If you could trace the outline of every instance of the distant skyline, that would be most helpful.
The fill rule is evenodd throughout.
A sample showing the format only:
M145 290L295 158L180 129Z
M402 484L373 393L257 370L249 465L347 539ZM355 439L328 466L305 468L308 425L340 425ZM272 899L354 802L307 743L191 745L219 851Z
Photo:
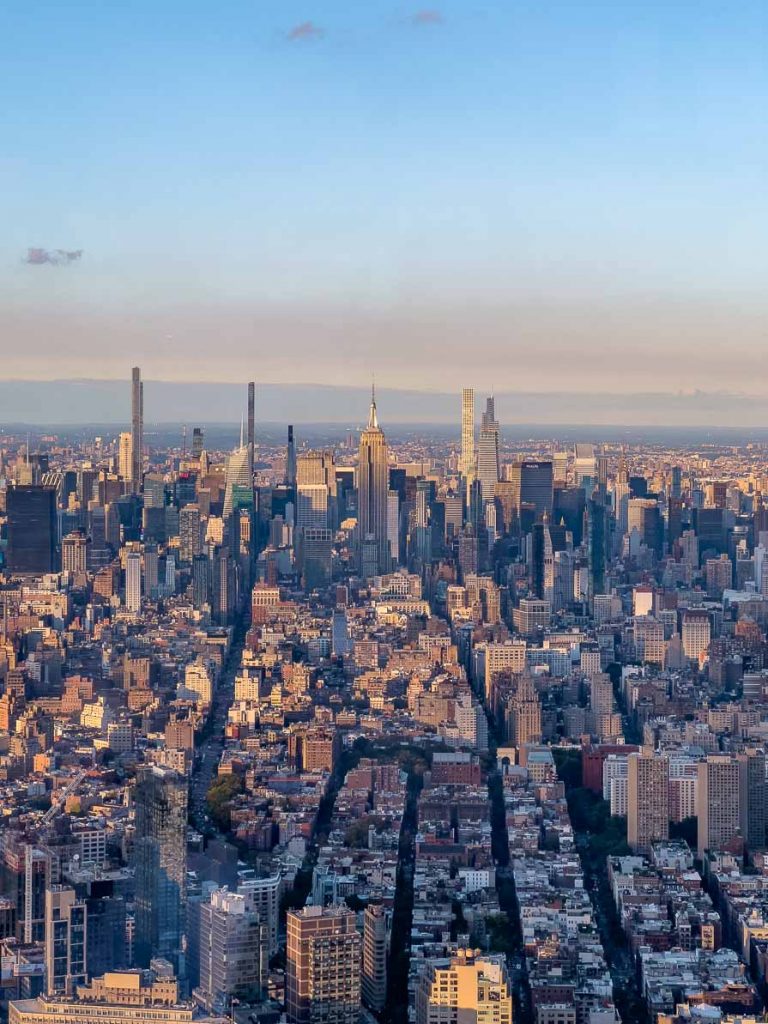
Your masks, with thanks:
M455 391L465 382L512 391L638 394L714 391L768 395L768 131L768 6L761 0L625 0L444 0L428 4L375 0L366 4L180 0L104 4L10 0L0 11L0 85L4 109L0 151L0 336L3 378L120 377L137 362L147 378L294 381L366 386L373 369L382 386Z
M516 392L494 389L496 412L503 428L517 425L611 427L732 428L768 429L768 402L761 395L724 392L687 392L670 396L657 391L616 394L609 392ZM86 379L41 381L0 380L0 432L10 424L38 426L98 424L126 430L130 428L130 379L115 380ZM255 399L257 424L330 424L357 429L367 420L371 387L327 386L308 383L274 384L257 381ZM146 424L238 424L246 414L247 382L157 381L143 373ZM453 429L459 437L461 421L461 391L394 389L377 384L376 394L381 426L427 424ZM477 384L475 418L477 425L489 390Z

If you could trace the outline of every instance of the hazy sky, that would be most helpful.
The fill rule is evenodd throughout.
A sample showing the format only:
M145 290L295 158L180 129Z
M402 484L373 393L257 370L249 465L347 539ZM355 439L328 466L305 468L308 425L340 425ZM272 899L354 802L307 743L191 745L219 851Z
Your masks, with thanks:
M4 377L122 376L135 360L154 378L366 383L373 368L380 382L422 388L568 389L768 391L768 4L761 0L447 0L423 5L381 0L215 0L5 0L0 11L0 370Z

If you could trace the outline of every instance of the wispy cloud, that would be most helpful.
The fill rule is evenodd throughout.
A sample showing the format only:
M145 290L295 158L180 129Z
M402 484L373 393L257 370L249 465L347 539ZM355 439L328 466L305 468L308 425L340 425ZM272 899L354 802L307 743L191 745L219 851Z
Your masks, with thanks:
M411 25L418 27L436 26L444 24L445 19L442 13L436 9L422 9L411 15L409 19Z
M24 263L35 266L44 265L66 265L80 260L83 254L83 250L64 250L60 249L48 250L41 248L29 247L23 261Z
M312 21L306 21L293 26L286 35L289 42L296 42L306 40L314 40L322 38L325 34L323 29Z

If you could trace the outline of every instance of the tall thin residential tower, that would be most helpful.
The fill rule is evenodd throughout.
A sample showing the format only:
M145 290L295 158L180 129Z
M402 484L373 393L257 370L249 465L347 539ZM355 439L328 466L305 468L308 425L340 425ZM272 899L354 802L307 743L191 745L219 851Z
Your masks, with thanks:
M249 467L252 475L253 471L255 454L255 382L248 382L247 440L248 449L249 455Z
M475 477L475 401L474 388L464 388L462 392L461 448L461 453L459 469L461 474L469 484Z
M131 401L131 455L132 461L131 478L132 488L135 493L141 491L143 466L143 420L144 416L143 399L143 384L139 367L133 367L132 372Z

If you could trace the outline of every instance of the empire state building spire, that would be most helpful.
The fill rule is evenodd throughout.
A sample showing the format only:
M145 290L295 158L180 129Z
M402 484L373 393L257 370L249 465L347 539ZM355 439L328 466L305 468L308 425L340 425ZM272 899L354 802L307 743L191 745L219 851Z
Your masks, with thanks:
M373 381L371 391L371 402L367 427L368 430L378 430L379 428L377 416L377 411L375 395L375 381Z

